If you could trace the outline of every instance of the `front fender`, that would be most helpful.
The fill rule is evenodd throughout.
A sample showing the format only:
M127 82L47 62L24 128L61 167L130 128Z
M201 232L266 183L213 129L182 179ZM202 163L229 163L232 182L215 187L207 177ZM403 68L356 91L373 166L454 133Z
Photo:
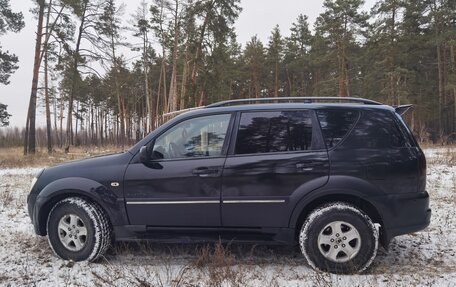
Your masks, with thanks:
M36 233L40 235L46 235L46 224L48 215L54 204L63 199L72 196L83 197L95 202L101 206L107 214L110 220L112 225L123 225L128 224L126 215L124 199L119 197L110 189L104 185L96 181L90 179L79 177L68 177L53 181L43 188L41 192L37 195L32 217Z

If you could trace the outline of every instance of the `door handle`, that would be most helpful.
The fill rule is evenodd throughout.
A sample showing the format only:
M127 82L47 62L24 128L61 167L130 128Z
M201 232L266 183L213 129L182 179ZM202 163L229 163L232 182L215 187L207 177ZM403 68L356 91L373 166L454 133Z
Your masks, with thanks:
M201 177L213 177L218 176L219 170L219 168L218 168L200 167L198 168L196 168L191 172L195 175L197 175Z
M305 163L297 163L296 166L297 170L301 172L313 171L315 163L313 162L307 162Z

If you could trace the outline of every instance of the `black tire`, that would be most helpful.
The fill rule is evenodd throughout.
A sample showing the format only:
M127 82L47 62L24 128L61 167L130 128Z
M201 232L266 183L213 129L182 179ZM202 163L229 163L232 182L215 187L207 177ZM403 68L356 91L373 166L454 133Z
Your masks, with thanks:
M53 207L49 214L47 222L47 231L49 244L56 255L61 258L66 260L81 261L93 261L102 256L109 247L111 243L112 235L112 230L106 215L102 209L96 204L77 197L62 199ZM75 221L76 225L72 225Z
M300 247L302 252L310 266L317 270L340 274L358 273L364 271L370 266L376 256L378 245L378 231L370 218L362 211L356 207L346 203L340 202L336 202L324 205L312 212L305 221L300 232L299 239Z

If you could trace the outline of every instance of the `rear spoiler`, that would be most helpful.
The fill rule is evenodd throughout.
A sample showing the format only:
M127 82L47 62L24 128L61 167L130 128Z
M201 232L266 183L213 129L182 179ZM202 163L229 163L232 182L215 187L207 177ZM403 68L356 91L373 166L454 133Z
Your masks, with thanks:
M408 104L406 105L393 106L395 110L395 112L402 116L403 115L410 109L414 106L412 104Z

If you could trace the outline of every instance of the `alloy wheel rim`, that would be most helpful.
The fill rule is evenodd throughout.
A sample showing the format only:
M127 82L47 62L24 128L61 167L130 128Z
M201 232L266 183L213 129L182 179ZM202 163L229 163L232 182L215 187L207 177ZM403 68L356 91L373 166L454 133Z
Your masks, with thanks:
M342 221L333 221L325 226L319 233L317 241L319 250L324 257L332 262L341 263L346 262L354 258L359 253L361 246L361 237L357 229L350 223Z
M65 214L60 220L58 226L58 231L59 239L63 246L67 249L74 252L82 250L86 244L87 238L87 229L82 219L78 216L74 214Z

